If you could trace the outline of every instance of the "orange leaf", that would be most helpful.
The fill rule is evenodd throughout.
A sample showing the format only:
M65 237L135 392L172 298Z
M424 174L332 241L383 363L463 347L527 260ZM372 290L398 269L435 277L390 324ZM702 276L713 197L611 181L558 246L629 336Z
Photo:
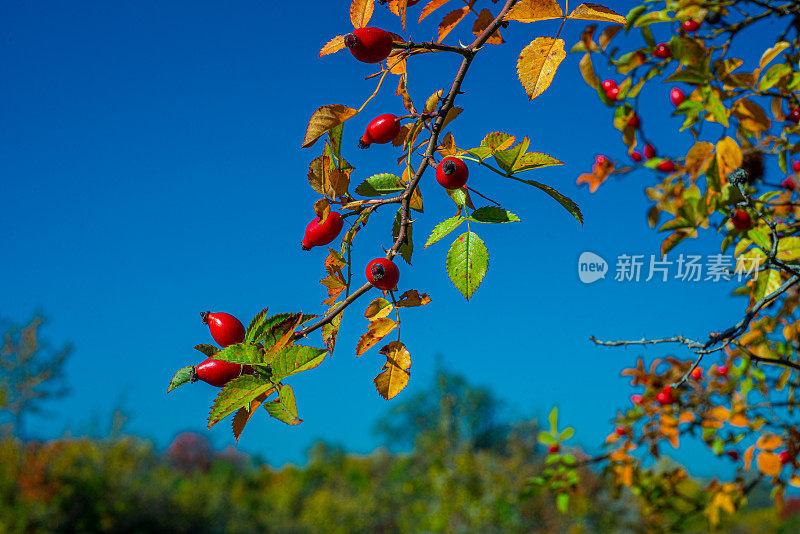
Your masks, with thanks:
M782 446L783 440L779 436L772 434L766 434L768 435L763 435L758 438L756 445L759 449L766 451L771 451L777 448Z
M484 30L490 26L494 19L494 17L488 9L483 9L474 23L472 31L476 37L481 34ZM485 43L498 45L504 42L500 34L499 30L495 30Z
M554 19L563 17L563 12L561 7L556 0L519 0L506 15L504 20L509 21L517 21L527 23L542 20Z
M716 157L717 164L719 169L720 179L725 183L728 174L740 166L741 166L743 159L742 151L736 141L730 137L726 137L717 142L716 146L717 150Z
M338 35L325 44L318 54L320 58L326 55L332 54L337 52L345 48L344 39L344 35Z
M744 465L746 470L750 470L754 452L756 447L751 446L746 449L744 456Z
M711 143L702 141L696 143L688 152L686 156L685 170L689 174L695 176L703 172L709 163L714 150L714 145Z
M763 109L758 104L747 99L743 98L735 102L732 109L732 113L738 118L743 127L754 132L764 132L770 128L771 122Z
M585 20L589 20L622 24L626 23L625 17L618 14L612 10L603 6L595 4L583 3L574 9L567 18L572 19Z
M757 465L759 470L764 474L777 477L781 470L781 463L778 455L770 452L760 452L757 457Z
M397 323L391 319L387 318L380 318L370 322L369 327L367 332L361 336L356 348L356 355L359 356L368 350L376 344L396 327Z
M566 56L563 40L550 37L538 37L522 50L517 63L518 76L531 100L544 92L550 85L560 64Z
M357 110L341 104L336 104L332 105L326 105L319 108L312 114L307 127L302 147L307 148L311 146L323 135L329 130L343 123L357 114Z
M351 21L355 29L356 28L361 28L366 26L371 18L374 10L374 0L352 0L349 13Z
M424 306L431 302L430 296L424 293L420 294L417 290L406 290L396 302L396 307L409 307Z
M439 25L438 30L438 37L437 42L441 42L469 12L469 7L466 6L460 9L452 11L445 16Z
M427 4L425 5L419 17L418 22L420 22L429 15L437 9L441 7L445 4L451 0L432 0Z

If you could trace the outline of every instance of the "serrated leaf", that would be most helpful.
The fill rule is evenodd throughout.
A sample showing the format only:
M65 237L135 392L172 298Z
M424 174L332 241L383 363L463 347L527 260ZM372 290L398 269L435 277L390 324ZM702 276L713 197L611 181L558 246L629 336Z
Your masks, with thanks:
M465 6L465 7L452 11L445 16L438 27L438 35L437 42L441 43L442 41L469 12L470 8L469 6Z
M779 240L777 252L777 259L784 261L792 261L800 258L800 237L787 237Z
M355 191L358 195L369 197L376 197L391 193L402 191L405 189L405 185L399 176L389 173L379 173L368 178L357 187Z
M366 27L371 18L374 10L374 0L352 0L349 12L351 21L355 29L356 28L361 28Z
M562 8L556 0L520 0L511 8L504 18L505 21L517 21L527 23L543 20L562 18L563 14Z
M220 349L214 345L206 344L200 344L193 347L197 350L209 357L214 356Z
M265 403L264 407L271 416L289 425L299 425L302 421L298 415L295 396L290 385L285 385L280 388L279 398L274 401Z
M251 363L259 363L264 362L263 353L260 347L252 343L236 343L228 346L214 354L213 359L218 360L244 364Z
M241 408L236 412L232 421L232 428L235 439L237 443L246 425L258 408L276 389L272 388L252 401L248 405Z
M472 30L475 37L477 37L493 23L494 19L494 15L487 9L485 8L480 11L476 20L474 21ZM499 28L496 28L485 42L488 44L498 45L504 43L500 33Z
M403 259L410 265L413 252L413 234L412 236L413 225L409 222L406 228L406 233L403 242L398 249L398 252ZM402 207L397 211L393 226L392 231L393 241L398 238L402 222L401 223Z
M420 22L437 9L441 7L445 4L451 0L432 0L423 7L418 22Z
M557 159L543 153L532 152L523 154L515 163L511 171L513 173L517 173L525 171L549 166L564 165L564 163Z
M514 166L528 147L529 141L527 138L523 138L523 141L511 148L504 150L498 150L493 153L494 158L500 168L507 173L510 174Z
M293 345L282 348L274 354L271 365L272 367L272 381L279 381L296 374L313 368L319 365L324 359L328 349L319 349L307 346Z
M324 344L332 355L336 342L341 321L342 316L341 312L328 323L322 326L322 336Z
M481 142L480 146L490 148L492 152L499 150L505 150L511 147L515 142L515 137L509 134L501 132L493 132L486 135Z
M453 243L446 257L446 266L449 278L468 301L482 281L487 271L489 259L487 248L481 238L469 230L457 238Z
M345 35L337 35L325 44L322 48L319 53L319 57L321 58L324 56L335 53L345 48L344 39Z
M383 371L375 377L374 383L378 392L384 399L388 400L394 397L405 388L408 383L410 376L411 359L410 354L403 343L397 341L393 341L381 349L380 353L386 356L387 360L383 367Z
M265 393L274 386L269 380L256 376L246 375L234 379L227 383L222 389L215 400L210 412L208 420L208 429L212 428L218 422L228 415L247 405L257 397Z
M609 22L626 25L626 18L618 14L612 10L601 5L586 3L582 3L575 8L568 16L569 19L586 20L605 22Z
M425 248L437 242L447 235L460 225L466 218L460 215L457 215L446 220L436 225L425 244Z
M521 220L517 215L502 208L493 206L488 206L486 207L482 207L476 210L471 214L470 219L476 222L487 223L498 223L517 222Z
M560 64L566 56L563 40L550 37L539 37L534 40L521 51L517 64L517 70L518 76L530 100L542 94L550 85Z
M329 130L334 127L345 122L357 114L357 110L341 104L326 105L319 108L312 114L307 127L302 147L307 148L311 146L323 135Z
M414 307L426 305L431 302L431 297L424 293L420 294L417 290L406 290L396 301L396 305L398 308L403 307Z
M194 377L194 366L188 366L180 369L174 374L168 387L168 393L180 386L192 381Z
M361 336L357 344L356 351L358 357L375 345L395 328L397 327L397 323L393 320L388 318L380 318L370 322L367 332Z
M781 278L780 271L772 269L768 271L759 273L753 292L753 302L757 302L777 290L781 284Z
M543 191L549 195L565 208L582 226L583 223L583 216L577 204L568 197L567 197L551 187L532 180L528 180L512 177L511 178L523 183L533 186Z
M264 308L252 319L246 331L245 337L245 341L250 342L254 342L257 337L262 333L262 329L267 317L268 308Z

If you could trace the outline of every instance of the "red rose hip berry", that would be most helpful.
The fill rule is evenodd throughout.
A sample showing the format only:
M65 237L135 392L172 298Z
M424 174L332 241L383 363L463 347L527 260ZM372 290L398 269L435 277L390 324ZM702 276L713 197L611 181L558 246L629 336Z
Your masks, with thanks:
M617 83L613 80L609 79L602 82L601 83L601 88L605 91L607 91L612 88L617 87Z
M723 365L716 368L716 374L722 377L727 377L729 370L728 366L727 365Z
M637 151L632 151L630 154L631 159L635 162L641 162L643 158L641 153Z
M207 324L211 334L214 339L220 346L224 348L230 345L243 342L245 338L245 328L237 318L230 314L219 312L212 313L208 311L201 313L203 324Z
M615 430L615 433L619 436L624 436L628 434L628 432L627 428L621 426L617 426Z
M787 120L795 124L799 124L797 123L800 122L800 108L795 108L793 109L792 109L787 117Z
M702 379L702 377L703 371L701 367L696 367L691 371L691 376L693 379L698 381Z
M398 134L401 128L396 116L392 114L383 114L372 120L367 126L364 134L359 142L359 148L367 148L371 143L383 144L391 142Z
M560 446L556 444L552 445L551 444L548 448L548 452L551 454L554 454L559 452L560 450Z
M670 92L670 100L676 107L681 105L685 101L686 95L681 89L677 88L672 88Z
M792 178L788 177L782 181L781 186L786 189L792 190L796 188L796 184Z
M312 247L326 245L333 241L339 234L343 227L343 220L341 216L338 212L330 212L325 220L321 224L319 216L312 220L308 225L305 231L301 246L303 250L310 250Z
M209 384L216 387L222 387L228 382L238 377L242 374L242 365L230 362L219 360L215 360L210 357L203 362L195 367L195 374L196 378Z
M638 115L633 115L629 121L628 121L627 125L633 127L634 129L638 129L641 125L641 121Z
M468 179L469 172L466 164L461 159L451 156L443 159L438 165L436 171L436 179L440 185L450 190L459 189L465 185Z
M794 160L792 164L792 168L794 172L800 172L800 160Z
M786 464L791 462L791 455L789 451L787 450L783 450L778 454L781 465L786 465Z
M373 260L367 265L366 274L368 281L376 288L384 290L391 290L395 288L399 279L399 268L391 261L384 258L378 258Z
M656 396L656 401L663 406L666 405L671 405L674 401L672 393L672 387L666 385Z
M353 56L360 61L367 63L377 63L382 61L388 57L392 50L392 37L388 32L382 29L373 27L356 28L353 32L345 36L344 43L349 49Z
M614 101L618 100L620 91L619 87L615 86L605 91L606 96L612 101Z
M665 161L661 161L657 166L657 169L662 172L668 172L666 173L673 172L675 169L675 163L670 160L663 160Z
M742 210L737 210L731 218L733 224L736 229L740 230L745 231L749 230L752 226L752 221L750 215L746 211Z
M700 22L693 19L688 19L682 23L682 29L687 32L696 32L700 27Z
M666 59L671 57L671 51L669 47L666 43L659 43L655 48L652 54L661 59Z
M652 144L648 143L647 143L644 148L644 154L645 158L650 159L656 156L656 152L655 148Z

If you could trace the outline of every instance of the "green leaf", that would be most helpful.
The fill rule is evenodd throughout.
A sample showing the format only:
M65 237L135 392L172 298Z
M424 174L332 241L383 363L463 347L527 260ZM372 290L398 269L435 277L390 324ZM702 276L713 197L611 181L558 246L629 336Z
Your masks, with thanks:
M545 445L555 445L556 441L550 433L544 431L540 431L537 438L537 441Z
M493 132L488 134L487 134L481 142L481 147L488 147L493 151L506 144L513 143L515 139L513 135L501 132Z
M208 420L208 428L212 427L228 415L245 406L249 406L249 403L257 397L265 393L274 387L272 383L268 380L261 377L249 375L245 375L234 379L227 383L222 389L215 400L210 412Z
M556 497L557 505L558 510L563 514L566 514L568 510L569 494L565 493L558 493Z
M375 197L404 190L406 185L399 176L388 173L380 173L372 176L368 178L355 189L356 194L368 197Z
M178 370L174 375L169 385L168 389L168 393L180 386L192 381L194 377L194 366L188 366Z
M237 363L259 363L263 362L263 352L259 346L251 343L236 343L228 346L215 354L213 359Z
M462 208L466 206L467 200L467 196L465 191L463 187L458 189L445 189L445 190L458 207Z
M706 85L710 80L710 74L701 69L690 66L676 72L664 80L670 82L684 82L696 85Z
M257 314L251 321L246 331L245 341L252 342L263 332L263 327L266 321L267 317L268 308L265 308Z
M295 397L291 386L285 385L280 388L280 393L279 398L273 401L265 403L265 408L271 416L276 418L285 423L291 425L296 425L301 423L302 421L298 416Z
M750 239L759 246L766 250L767 252L771 252L771 241L769 236L762 230L755 228L748 231L747 234Z
M800 258L800 237L785 237L787 238L780 239L778 243L777 256L778 259L784 261L792 261Z
M553 188L544 184L531 180L520 179L512 176L511 178L518 181L538 188L548 194L558 202L571 214L575 217L582 226L583 223L583 217L577 204L568 197L563 195Z
M209 357L215 356L213 355L221 349L213 345L207 344L200 344L193 347L197 350Z
M555 434L557 431L557 425L558 409L556 405L551 411L548 417L551 429L551 433Z
M523 154L514 165L511 173L517 173L525 171L549 166L564 165L561 161L546 154L537 152Z
M783 77L792 73L792 68L785 64L776 64L768 69L759 82L758 87L760 90L765 91L779 84Z
M498 223L517 222L521 220L517 215L502 208L493 206L479 208L472 213L470 217L472 221L484 223Z
M756 302L759 301L779 288L781 284L781 278L780 271L772 269L768 271L759 273L753 293L753 297Z
M327 131L330 148L331 153L334 157L337 162L341 159L341 142L342 140L344 123L342 123Z
M527 149L530 143L529 139L524 138L523 141L508 149L500 151L495 151L493 155L495 160L500 168L506 172L511 173L514 166Z
M446 257L446 266L449 277L459 291L464 295L467 300L472 296L484 277L488 268L488 251L483 241L475 233L468 231L457 238L453 243Z
M436 225L425 244L424 249L437 242L447 235L460 225L466 218L460 215L457 215L446 220Z
M268 349L277 343L277 342L295 322L300 312L295 313L282 313L271 316L264 323L263 333L254 341L263 343L264 348ZM304 314L303 313L300 325L317 316Z
M562 431L559 438L559 441L564 441L570 438L574 435L574 429L570 427L569 427Z
M630 10L626 17L626 23L624 27L626 32L630 29L640 16L642 16L647 10L647 6L642 5L638 5Z
M398 251L401 257L405 260L407 264L411 265L411 259L413 252L412 224L410 222L407 226L406 233L403 244L399 247ZM401 227L401 221L402 207L397 211L392 230L393 240L396 240L399 235Z
M726 109L719 98L716 92L710 89L707 94L706 105L707 110L717 122L726 127L729 125Z
M485 147L480 147L473 148L465 150L467 153L477 158L482 161L484 160L493 154L493 149L489 147Z
M324 359L328 349L319 349L307 346L293 345L284 348L275 353L271 364L272 368L272 381L279 381L285 378L313 368L319 365Z
M662 231L673 230L683 228L694 228L695 226L693 223L681 217L674 218L675 219L668 221L661 226L658 231L660 232Z

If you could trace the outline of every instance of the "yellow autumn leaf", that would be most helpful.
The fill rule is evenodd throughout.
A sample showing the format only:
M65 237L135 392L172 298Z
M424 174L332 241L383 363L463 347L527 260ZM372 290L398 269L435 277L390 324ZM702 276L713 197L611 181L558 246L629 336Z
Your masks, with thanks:
M374 10L374 0L352 0L349 12L351 21L355 29L356 28L362 28L366 26L371 18Z
M368 306L364 314L367 319L371 321L386 317L391 313L394 307L387 299L380 297L372 301Z
M414 307L426 305L431 302L431 297L424 293L420 294L417 290L406 290L396 302L396 307Z
M393 320L388 318L380 318L370 322L368 330L359 340L356 349L356 354L358 357L376 344L396 327L397 323Z
M688 174L695 176L703 172L709 163L714 150L714 145L709 142L701 141L692 146L686 156L685 169Z
M466 6L462 8L452 11L445 16L439 25L437 42L441 42L469 12L470 7Z
M332 54L337 52L345 48L344 39L345 35L338 35L333 38L327 43L322 48L319 53L320 58L326 55Z
M733 103L732 112L739 120L743 127L754 132L764 132L770 128L771 122L763 109L757 104L745 98L743 98Z
M758 438L756 445L759 449L766 451L771 451L778 448L782 446L783 440L779 436L772 434L766 434L768 435L763 435Z
M733 415L729 421L729 424L736 427L748 427L750 423L749 419L745 415L741 413L736 413L738 414Z
M746 470L750 470L753 457L755 450L755 446L751 446L746 449L744 456L744 465Z
M760 452L756 459L757 466L760 472L767 475L775 477L780 473L781 468L781 464L779 456L771 452Z
M589 20L622 24L626 24L626 18L618 14L612 10L601 5L586 3L582 3L571 12L567 18L572 19L585 20Z
M582 75L587 84L594 88L597 88L600 82L594 71L590 53L587 52L582 58L579 63L579 68Z
M743 159L742 151L736 141L730 137L727 136L716 143L716 159L721 180L725 183L727 175L737 168L741 166Z
M527 23L558 18L563 18L563 13L562 8L556 0L519 0L509 11L504 18L505 21L517 21Z
M782 51L789 47L791 45L785 41L780 41L772 47L766 50L763 54L760 60L759 65L759 69L763 70L765 66L773 60Z
M518 76L527 94L531 100L542 94L551 84L559 65L566 56L563 40L550 37L538 37L521 51L517 64Z
M424 6L419 17L418 22L420 22L434 11L441 7L445 4L451 0L432 0Z
M393 341L386 346L379 353L386 355L387 360L383 367L383 371L375 377L374 383L378 392L383 398L388 400L394 397L405 388L408 383L410 376L411 359L410 354L403 343L397 341Z
M323 135L329 130L343 123L357 114L357 110L341 104L336 104L332 105L326 105L319 108L312 114L307 127L302 147L307 148L311 146Z

